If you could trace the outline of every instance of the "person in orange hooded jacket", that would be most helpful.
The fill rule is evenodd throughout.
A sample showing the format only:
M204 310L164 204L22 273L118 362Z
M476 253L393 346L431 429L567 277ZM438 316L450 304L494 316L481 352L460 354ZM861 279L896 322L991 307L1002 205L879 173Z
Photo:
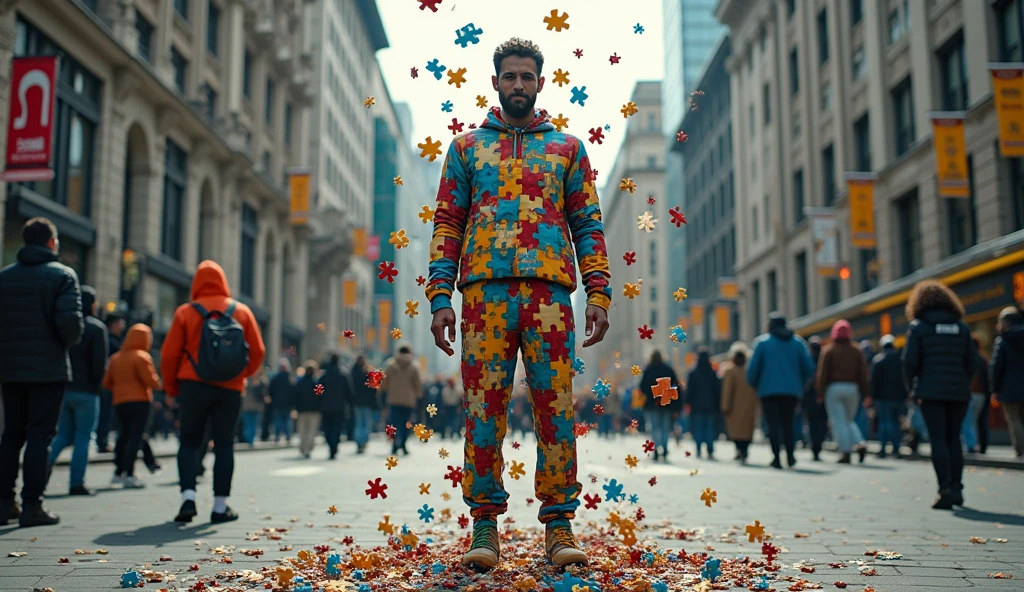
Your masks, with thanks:
M122 427L115 448L115 473L112 484L121 484L126 488L140 488L145 485L134 476L134 466L149 417L154 389L159 389L161 382L157 374L149 350L152 345L152 332L148 326L139 323L130 327L121 349L111 357L103 381L103 387L112 393L113 407Z
M189 522L196 516L195 495L197 467L197 449L203 441L205 428L212 417L215 460L213 480L214 500L211 522L218 523L236 520L238 515L227 506L234 466L233 451L234 429L240 414L241 398L247 379L263 366L265 347L255 316L246 305L236 301L232 318L242 326L245 340L248 345L248 366L236 377L223 382L211 383L200 379L191 360L198 359L201 335L205 319L191 304L198 304L208 311L225 311L233 301L223 269L215 261L207 260L200 263L193 278L190 302L176 308L171 327L161 348L161 370L167 397L176 397L180 416L180 444L177 461L183 501L175 522Z

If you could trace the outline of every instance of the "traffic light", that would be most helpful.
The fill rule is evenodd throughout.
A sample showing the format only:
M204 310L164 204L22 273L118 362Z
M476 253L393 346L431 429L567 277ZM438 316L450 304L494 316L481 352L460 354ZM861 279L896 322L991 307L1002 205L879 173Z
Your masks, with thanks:
M839 275L840 279L845 281L849 279L851 275L850 270L848 266L842 266L839 271Z

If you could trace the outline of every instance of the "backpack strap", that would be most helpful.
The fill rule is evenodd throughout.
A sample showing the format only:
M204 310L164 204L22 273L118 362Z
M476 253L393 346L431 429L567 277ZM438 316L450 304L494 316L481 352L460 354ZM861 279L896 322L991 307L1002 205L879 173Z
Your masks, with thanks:
M231 318L236 308L237 301L231 299L230 303L223 314L223 316L227 318Z
M191 302L191 305L205 320L210 314L203 306L196 302Z

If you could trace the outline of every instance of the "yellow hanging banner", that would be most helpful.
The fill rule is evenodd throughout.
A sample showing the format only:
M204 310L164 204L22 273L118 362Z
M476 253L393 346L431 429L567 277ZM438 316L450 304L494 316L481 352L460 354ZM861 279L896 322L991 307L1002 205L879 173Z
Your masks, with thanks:
M988 67L992 77L995 104L999 126L999 141L1001 157L1024 157L1024 63L989 63Z
M368 243L368 236L366 228L357 228L353 230L353 256L358 257L365 257Z
M851 228L851 243L854 248L863 249L872 249L876 247L875 220L874 216L873 197L875 178L874 173L852 172L846 172L845 177L847 185Z
M358 307L357 299L358 291L357 287L358 287L357 281L353 279L345 279L343 282L343 307L351 309Z
M734 301L739 299L739 286L737 278L733 277L719 277L718 280L719 294L719 298Z
M289 169L288 172L290 193L291 213L291 223L297 225L307 224L309 213L310 181L311 176L309 169Z
M726 304L715 304L714 307L714 341L728 341L732 340L731 315L730 307Z
M389 299L378 300L378 324L382 327L390 327L392 323L392 301Z
M938 193L940 197L954 197L963 198L970 197L969 174L967 162L964 121L965 112L937 112L929 115L933 125L933 145L937 163Z
M695 352L687 352L685 356L685 360L684 364L686 368L690 368L696 365L697 356Z

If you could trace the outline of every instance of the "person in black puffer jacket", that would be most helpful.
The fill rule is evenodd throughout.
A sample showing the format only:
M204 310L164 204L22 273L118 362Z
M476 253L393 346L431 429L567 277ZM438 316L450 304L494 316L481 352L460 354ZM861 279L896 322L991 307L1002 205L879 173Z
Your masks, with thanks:
M932 507L936 509L950 509L955 505L963 505L962 489L963 453L960 440L962 424L967 411L970 395L969 383L977 360L976 350L967 325L961 320L964 313L963 305L950 288L936 281L928 280L916 284L906 307L906 317L911 321L907 333L907 341L902 355L904 380L908 389L918 404L930 434L932 463L940 486L939 497Z
M329 459L335 460L346 416L350 414L350 409L352 398L351 386L347 377L340 368L340 356L335 353L330 355L324 367L324 371L320 377L320 382L323 386L322 404L320 409L321 415L321 422L330 453Z
M816 387L816 382L813 378L806 383L801 405L808 427L813 457L814 462L821 462L820 454L823 448L823 444L828 433L828 417L826 408L823 402L824 394L818 395ZM819 364L822 350L821 339L817 336L811 336L808 340L808 351L813 362L816 376L818 364Z
M694 369L689 372L686 388L686 404L690 406L691 425L696 446L696 457L701 458L702 443L706 448L709 460L714 460L714 443L717 438L717 419L720 413L721 403L721 382L710 362L710 352L706 346L698 348L698 360Z
M297 379L294 388L294 407L297 413L296 422L296 430L300 438L299 446L300 452L304 458L309 458L315 443L315 439L320 427L322 398L317 392L319 365L315 360L308 360L304 363L302 376Z
M93 431L97 424L100 405L100 392L108 358L108 338L106 325L96 317L97 306L95 289L84 284L81 288L84 319L84 331L81 341L69 350L73 376L62 403L57 435L51 447L49 462L51 468L59 455L68 445L74 445L71 463L69 495L91 495L95 493L85 485L85 475L88 464L88 453Z
M644 404L644 413L647 427L650 431L652 440L655 444L654 461L661 460L667 462L668 443L674 421L678 418L683 406L682 402L685 397L685 387L679 384L678 380L671 366L665 363L660 351L655 350L651 355L649 362L642 375L639 385L640 390L646 397ZM654 396L654 389L658 383L658 378L668 378L668 384L676 389L675 398L670 400L671 392L666 392L666 398L659 399ZM668 404L662 405L662 400Z
M882 447L877 457L886 458L886 444L891 443L893 453L898 459L901 455L900 447L901 443L900 417L906 414L906 404L907 392L904 380L900 353L895 346L895 337L889 333L881 338L882 352L875 356L871 368L871 387L875 410L878 417L878 438Z
M1010 431L1012 443L1016 452L1018 461L1024 462L1024 314L1016 307L1008 307L999 314L998 328L1001 335L994 341L993 352L989 366L991 390L1004 412Z
M0 526L19 516L21 526L58 524L59 517L45 510L41 502L48 477L48 450L54 436L67 384L73 378L68 350L80 340L84 329L80 285L75 271L58 262L59 241L55 224L44 218L32 218L24 225L22 233L25 245L18 251L16 262L0 270L0 381L4 406L4 430L0 443ZM22 500L25 506L23 514L14 499L21 452L24 446Z
M376 390L367 385L368 374L370 370L365 356L360 355L353 364L350 375L352 389L352 409L354 425L354 435L357 446L357 454L365 453L367 442L377 420L376 413L379 408Z

